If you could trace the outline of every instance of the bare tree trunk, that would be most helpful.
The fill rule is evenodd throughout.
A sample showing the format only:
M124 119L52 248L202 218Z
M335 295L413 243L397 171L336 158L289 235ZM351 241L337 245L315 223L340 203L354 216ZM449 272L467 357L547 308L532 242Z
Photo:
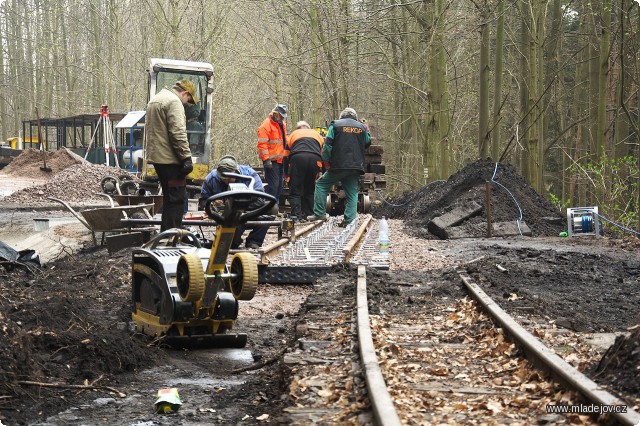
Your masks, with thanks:
M530 137L529 127L529 123L531 119L529 113L529 103L530 95L529 84L530 78L529 74L530 64L530 49L529 45L530 41L528 27L530 12L526 5L521 4L520 10L521 14L519 41L520 55L519 66L521 73L520 88L519 92L520 96L520 111L521 119L519 129L520 137L518 151L519 155L517 159L520 165L522 175L530 182L531 177L529 160L530 154L528 150Z
M437 18L440 25L435 27L436 32L433 43L436 50L436 78L438 96L435 100L434 108L437 113L437 140L439 148L440 167L437 177L442 180L449 177L451 170L450 121L449 93L447 77L447 72L444 39L444 16L445 12L443 0L436 0L436 6Z
M7 113L7 103L6 99L0 99L0 136L3 140L7 140L8 137L9 121ZM6 26L5 5L0 3L0 46L7 45L8 41L5 36L6 32ZM4 70L0 75L0 87L4 88L8 86L7 76L4 72L5 68L5 55L3 52L0 56L0 70Z
M545 191L544 180L545 160L544 131L545 127L544 122L544 113L546 109L546 105L544 93L544 83L545 79L544 68L544 56L543 45L545 38L544 23L545 13L545 2L542 1L535 4L534 13L534 26L535 30L533 47L534 51L532 58L535 58L535 71L532 85L535 89L535 94L533 101L536 106L533 111L534 113L536 141L535 147L536 157L536 170L535 177L533 181L535 189L542 195Z
M609 73L609 67L611 12L611 0L603 0L601 7L597 14L601 20L601 24L596 28L599 28L599 62L598 85L597 122L596 141L598 145L597 158L600 158L600 152L604 153L605 157L611 157L611 144L610 140L607 136L607 84Z
M480 14L480 33L481 37L480 52L479 87L479 104L478 108L479 112L478 140L479 154L479 158L485 158L489 156L489 134L488 130L489 120L489 81L490 77L489 60L489 49L488 6L486 0L481 7Z
M494 64L495 64L494 87L493 112L493 128L491 136L491 157L497 162L500 156L501 132L501 112L503 99L502 98L502 87L504 60L504 0L498 0L497 9L498 18L496 28L496 42Z
M564 86L562 81L560 65L563 56L562 9L562 0L553 0L551 11L551 26L545 46L546 55L549 59L545 76L545 86L551 86L550 95L546 97L551 105L547 110L553 112L546 115L550 118L545 121L545 135L557 133L565 129L565 118L567 115ZM560 171L558 171L558 178L560 181L560 192L558 195L562 205L566 202L568 191L565 172L569 164L567 155L571 148L566 145L566 138L562 136L558 143L561 154ZM545 143L545 156L548 148Z

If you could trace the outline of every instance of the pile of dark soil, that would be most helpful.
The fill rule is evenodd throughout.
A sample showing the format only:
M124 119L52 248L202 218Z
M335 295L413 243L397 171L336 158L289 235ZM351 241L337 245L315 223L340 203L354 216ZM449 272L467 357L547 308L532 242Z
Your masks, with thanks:
M248 348L241 350L196 349L192 350L173 349L131 330L131 248L108 255L106 247L91 247L55 261L40 269L8 261L0 263L0 423L14 425L43 424L75 424L110 425L124 423L166 425L219 424L256 424L258 416L279 416L283 385L280 359L294 332L295 315L278 313L277 306L286 302L263 295L259 303L253 306L254 316L242 316L237 331L249 335ZM166 415L153 413L157 390L177 386L184 406L177 413ZM246 359L248 354L252 356L255 365Z
M513 315L525 312L535 312L537 316L555 321L558 326L580 332L618 332L639 323L640 317L637 307L640 303L640 289L638 285L640 274L640 262L631 255L622 258L597 252L569 251L560 251L549 249L520 248L512 249L496 246L485 248L485 256L466 267L468 274L504 309Z
M410 192L391 200L374 210L374 215L378 217L383 216L405 220L409 226L417 227L420 235L429 238L437 238L428 232L427 225L431 220L472 201L485 207L486 182L491 180L491 206L492 222L514 222L521 218L532 231L532 236L556 236L566 229L564 218L558 210L547 200L533 189L511 164L497 163L487 159L473 162L454 174L446 181L435 181L420 189ZM480 213L463 224L469 236L483 237L486 231L486 225L480 226L487 221L484 207Z
M640 324L628 335L622 335L617 337L615 342L606 352L596 370L596 376L599 382L611 385L615 388L624 390L632 394L640 394L640 378L638 375L638 366L640 366Z
M0 332L0 392L3 396L0 412L8 409L12 419L19 422L36 416L38 412L56 412L64 402L73 403L74 397L82 393L71 387L91 383L97 388L114 386L114 375L135 372L155 365L159 349L147 347L147 341L133 337L128 328L130 317L130 251L108 257L101 251L68 257L40 270L6 263L0 267Z

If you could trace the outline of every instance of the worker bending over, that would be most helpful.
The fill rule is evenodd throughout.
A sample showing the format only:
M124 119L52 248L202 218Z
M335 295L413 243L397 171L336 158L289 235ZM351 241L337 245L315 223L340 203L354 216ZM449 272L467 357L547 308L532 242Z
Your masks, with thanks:
M322 168L322 160L321 156L324 140L316 130L312 130L307 122L301 121L296 124L296 130L292 132L285 147L284 173L289 180L288 185L290 193L289 202L291 209L290 215L295 222L313 214L314 194L315 182Z

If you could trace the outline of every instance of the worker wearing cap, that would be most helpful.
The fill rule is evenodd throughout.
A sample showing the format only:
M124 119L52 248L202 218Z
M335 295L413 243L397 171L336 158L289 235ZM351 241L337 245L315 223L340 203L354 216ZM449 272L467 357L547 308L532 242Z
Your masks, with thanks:
M171 89L163 89L151 98L146 109L144 141L146 157L146 161L153 164L161 185L163 197L163 204L161 220L161 231L182 226L182 220L187 199L186 186L186 177L193 169L192 158L187 136L185 106L195 104L199 101L194 83L188 80L177 81Z
M285 156L284 167L285 177L288 176L290 214L294 222L305 218L313 213L315 181L321 171L322 163L321 154L324 140L318 131L311 129L309 124L305 121L301 121L296 124L296 129L291 134L285 146Z
M251 167L247 165L239 165L233 156L228 155L222 157L219 161L216 168L207 175L202 186L199 202L199 210L204 210L206 200L210 197L229 190L229 183L235 182L235 178L231 177L225 176L226 173L235 173L240 175L253 177L254 181L254 190L264 192L265 188L261 179L255 170ZM268 227L258 227L250 231L245 244L245 248L256 249L261 247L268 231ZM231 247L232 249L236 249L242 244L242 236L246 228L244 227L239 227L235 234ZM221 205L223 200L215 200L220 202Z
M287 116L287 106L282 104L277 104L268 116L258 128L258 140L257 145L259 158L263 163L266 187L266 192L275 197L279 204L280 196L282 191L284 175L283 169L284 147L286 140L286 125L285 120Z
M360 175L365 174L365 150L371 143L371 138L367 126L358 120L356 111L352 108L345 108L341 113L338 120L333 121L329 126L322 152L322 160L327 163L328 169L316 182L314 197L314 214L306 218L310 220L326 220L326 200L331 186L340 181L346 196L344 218L339 226L346 226L355 220L357 216L357 204L359 180Z

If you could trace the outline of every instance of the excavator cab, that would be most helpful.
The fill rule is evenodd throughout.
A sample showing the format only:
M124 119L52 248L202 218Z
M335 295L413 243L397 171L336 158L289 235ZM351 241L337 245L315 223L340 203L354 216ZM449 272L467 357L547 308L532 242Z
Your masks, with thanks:
M194 158L194 163L208 163L210 148L210 136L209 131L211 123L212 96L213 90L213 66L208 63L156 58L151 58L149 72L149 86L147 102L157 93L164 88L170 88L178 81L187 80L193 83L198 100L196 104L186 108L187 124L187 132L191 151Z
M248 184L233 185L229 190L206 199L206 212L217 225L215 236L211 249L204 248L196 235L183 229L173 229L162 232L140 248L133 250L132 275L132 317L138 331L153 337L162 337L165 343L175 347L226 347L243 348L248 340L246 334L230 334L237 318L240 300L251 300L255 294L258 282L258 271L257 260L251 252L240 252L235 254L227 266L227 261L236 229L248 221L271 210L276 202L275 197L253 189L254 178L228 172L227 176Z

